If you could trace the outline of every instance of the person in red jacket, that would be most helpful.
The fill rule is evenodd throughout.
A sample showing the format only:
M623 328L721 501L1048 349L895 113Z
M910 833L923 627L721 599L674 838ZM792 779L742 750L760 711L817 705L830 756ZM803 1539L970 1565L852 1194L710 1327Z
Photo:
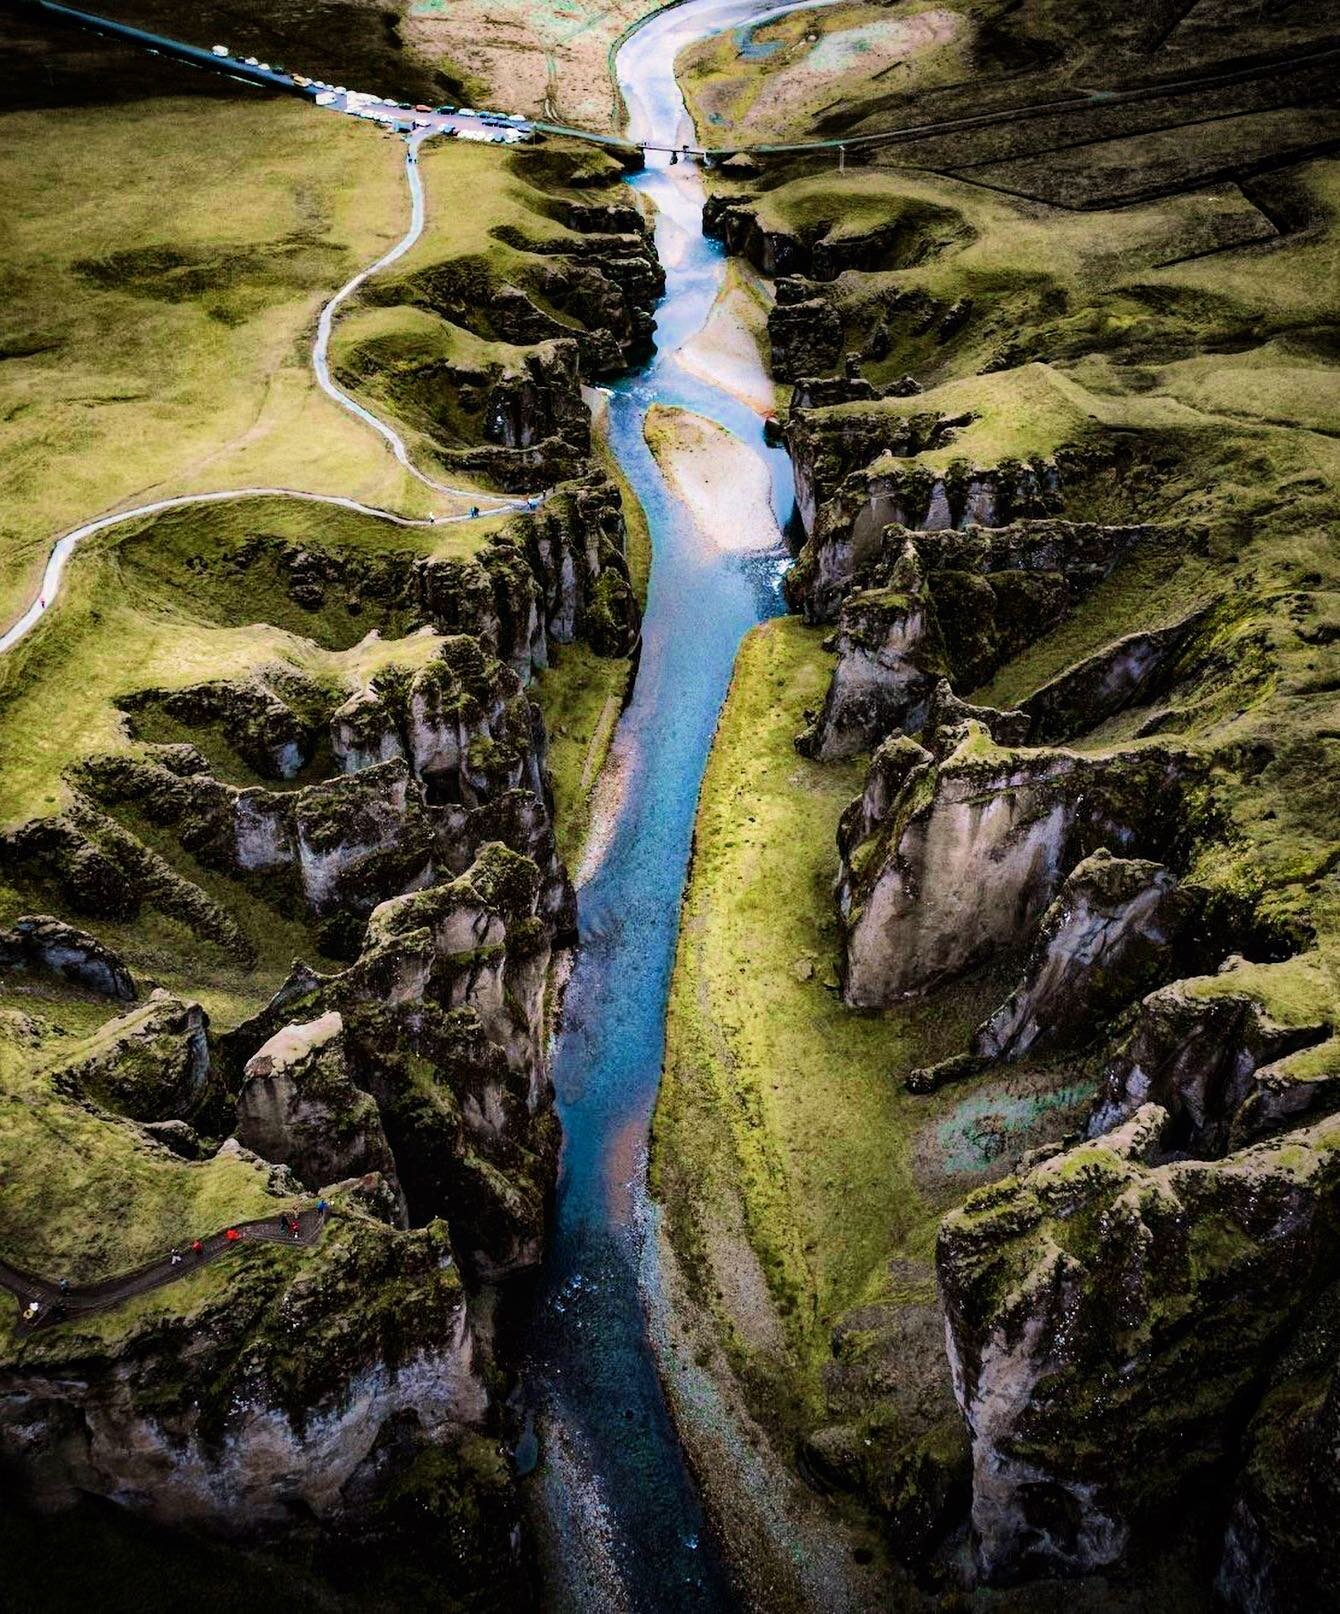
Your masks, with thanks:
M225 1239L229 1242L235 1242L240 1240L242 1236L240 1232L234 1228L228 1228L225 1233Z

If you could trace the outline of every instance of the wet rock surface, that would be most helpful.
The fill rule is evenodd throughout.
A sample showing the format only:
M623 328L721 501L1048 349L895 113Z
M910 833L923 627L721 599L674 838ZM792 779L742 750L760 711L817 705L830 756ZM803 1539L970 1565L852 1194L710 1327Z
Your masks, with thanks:
M0 934L0 968L49 971L92 992L123 1002L133 1001L138 994L131 972L118 955L94 936L47 914L19 918L9 930Z
M1256 996L1235 987L1232 961L1218 977L1177 981L1141 1001L1131 1026L1104 1064L1088 1134L1096 1137L1122 1122L1145 1102L1159 1104L1167 1114L1166 1147L1215 1157L1306 1117L1309 1111L1331 1109L1337 1100L1336 1080L1322 1068L1309 1080L1301 1070L1291 1079L1289 1056L1324 1042L1332 1029L1328 1022L1278 1025Z
M1103 847L1074 867L1042 919L1020 985L974 1035L971 1052L987 1059L1013 1061L1031 1051L1093 1040L1109 1017L1132 1000L1156 976L1173 972L1179 934L1192 922L1196 900L1165 867L1145 860L1117 858Z

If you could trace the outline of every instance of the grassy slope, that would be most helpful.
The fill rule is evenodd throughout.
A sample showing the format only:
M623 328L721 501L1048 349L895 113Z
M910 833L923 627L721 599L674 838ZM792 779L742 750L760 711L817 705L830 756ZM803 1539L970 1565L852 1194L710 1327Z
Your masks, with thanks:
M318 394L308 351L317 310L334 288L401 234L408 214L398 146L357 125L287 101L230 102L160 99L124 105L6 116L0 148L0 177L10 224L0 321L0 344L13 359L0 378L0 405L10 422L0 514L0 620L9 620L30 594L52 537L100 511L170 493L250 485L297 486L411 508L423 502L375 436Z
M863 777L860 765L823 766L798 757L791 744L805 708L821 700L830 667L819 633L788 617L761 625L743 645L702 791L668 1022L668 1052L653 1141L653 1192L665 1206L669 1232L699 1294L718 1311L747 1376L777 1377L790 1412L812 1420L820 1406L817 1372L828 1355L830 1328L847 1308L929 1285L931 1244L940 1213L993 1167L970 1143L985 1087L975 1083L925 1101L903 1091L902 1074L961 1046L966 1033L1001 996L999 979L971 982L907 1009L856 1015L841 1005L832 968L836 937L830 885L836 872L835 823ZM1025 1142L1065 1081L1021 1075L1002 1129ZM744 1278L753 1263L753 1251L766 1287Z

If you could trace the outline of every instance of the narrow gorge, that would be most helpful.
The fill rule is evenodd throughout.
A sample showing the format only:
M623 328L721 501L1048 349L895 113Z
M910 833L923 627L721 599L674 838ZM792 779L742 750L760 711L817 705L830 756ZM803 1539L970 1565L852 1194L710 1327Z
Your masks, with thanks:
M13 54L15 253L0 399L15 433L0 551L0 1530L16 1593L33 1607L865 1611L869 1609L1310 1614L1334 1601L1340 1093L1336 958L1336 141L1333 39L1318 19L1207 0L1134 14L977 0L691 0L650 10L325 0L309 14L205 8L227 63L288 77L256 52L331 73L294 100L26 9L0 23ZM335 78L403 87L379 123ZM88 207L52 207L77 140ZM152 0L125 0L123 23L174 33Z

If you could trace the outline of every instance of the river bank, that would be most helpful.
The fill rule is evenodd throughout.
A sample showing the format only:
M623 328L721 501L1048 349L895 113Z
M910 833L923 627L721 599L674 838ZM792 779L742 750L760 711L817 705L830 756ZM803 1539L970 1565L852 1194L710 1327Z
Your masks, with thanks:
M668 281L656 318L656 352L646 366L609 387L606 436L624 477L643 507L653 546L637 683L615 733L580 895L580 945L552 1064L564 1141L550 1243L527 1326L531 1347L521 1372L540 1457L529 1491L551 1606L562 1608L730 1609L737 1601L718 1536L704 1512L657 1373L640 1281L647 1252L643 1216L647 1134L660 1077L666 1000L699 783L738 645L750 626L780 610L781 533L795 498L786 454L764 442L762 415L728 391L687 372L677 356L708 321L724 280L724 257L701 233L702 187L695 169L651 156L647 169L628 180L654 207L656 249ZM752 504L766 530L728 550L704 540L698 523L716 520L700 499L698 518L661 473L645 439L647 414L657 404L700 417L694 431L730 456L751 455ZM691 12L707 27L752 8L706 0L651 21L626 41L617 62L634 139L684 137L684 112L662 28L683 32Z

